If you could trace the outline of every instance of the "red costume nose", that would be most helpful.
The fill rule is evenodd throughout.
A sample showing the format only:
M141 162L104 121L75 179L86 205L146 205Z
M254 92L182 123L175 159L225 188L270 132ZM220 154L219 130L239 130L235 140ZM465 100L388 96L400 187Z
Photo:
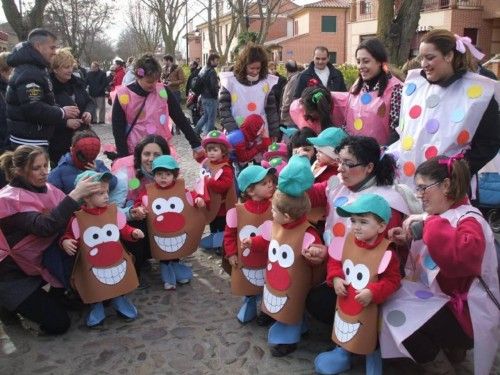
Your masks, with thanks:
M163 233L167 233L176 232L182 229L185 225L185 220L184 215L178 213L174 213L170 212L166 213L156 216L154 220L154 228L159 232Z
M88 261L92 266L100 268L104 268L112 266L117 263L123 258L122 249L120 243L114 242L106 242L99 245L90 249L86 254Z
M288 290L291 284L291 279L289 275L287 270L280 266L278 262L273 263L269 262L267 266L266 273L266 277L271 287L275 289L280 291L284 291Z
M340 309L343 313L347 315L354 316L358 315L363 310L363 306L357 302L354 298L356 295L356 290L350 284L347 288L347 297L338 296L338 300Z
M244 266L252 268L264 268L266 264L267 260L267 252L268 251L264 252L253 251L249 249L245 249L242 253L242 255L241 259Z

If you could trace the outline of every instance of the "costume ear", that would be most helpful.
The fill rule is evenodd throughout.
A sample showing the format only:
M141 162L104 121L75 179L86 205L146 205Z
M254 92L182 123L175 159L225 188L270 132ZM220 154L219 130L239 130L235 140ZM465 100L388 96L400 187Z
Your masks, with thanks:
M119 229L123 229L126 224L126 217L124 213L119 209L117 211L117 225Z
M78 223L79 222L75 219L77 218L73 218L71 222L71 226L73 234L76 240L77 239L80 237L80 231Z
M194 203L193 198L190 192L188 191L186 191L186 195L185 193L187 203L192 206L194 206Z
M271 241L272 222L271 220L266 220L264 223L259 226L259 228L261 232L262 237L267 241Z
M144 207L148 207L148 197L147 195L143 195L142 199L142 203Z
M311 234L306 232L304 235L303 243L302 245L302 249L306 249L309 248L310 245L314 243L315 239L315 237Z
M237 226L237 216L236 209L234 208L232 208L228 210L226 214L226 223L229 228L236 228Z
M334 237L329 246L328 245L328 250L329 256L338 261L341 261L342 257L343 248L344 242L344 237Z
M378 274L382 274L385 271L389 264L392 256L392 252L387 250L384 254L378 268Z

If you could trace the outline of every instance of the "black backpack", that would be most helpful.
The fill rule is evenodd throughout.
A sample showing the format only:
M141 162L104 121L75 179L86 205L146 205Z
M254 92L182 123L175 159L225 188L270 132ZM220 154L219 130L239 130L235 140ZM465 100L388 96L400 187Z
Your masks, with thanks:
M196 95L200 95L203 90L204 86L205 77L208 71L209 70L204 70L206 71L201 71L197 76L192 79L191 84L191 91L193 91Z

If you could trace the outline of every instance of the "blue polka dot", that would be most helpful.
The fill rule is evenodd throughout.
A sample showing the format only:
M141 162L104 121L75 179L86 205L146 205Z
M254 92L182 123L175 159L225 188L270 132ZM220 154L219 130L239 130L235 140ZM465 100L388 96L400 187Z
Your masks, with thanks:
M431 257L430 255L426 255L424 258L424 265L427 269L432 270L436 268L437 266L437 265Z
M361 96L361 100L362 104L366 105L370 103L372 101L372 97L369 93L365 93Z
M162 114L160 117L160 123L161 125L165 125L166 121L166 119L167 119L165 114Z
M409 96L413 94L415 92L416 88L416 84L414 83L409 83L406 88L406 95Z
M343 196L336 198L333 205L335 206L333 207L340 207L347 203L348 202L348 198L344 196Z
M461 108L455 108L457 109L453 110L451 117L451 120L456 123L463 121L463 120L465 116L465 111Z
M427 290L417 290L415 293L416 296L421 299L425 300L431 298L433 295L433 293Z

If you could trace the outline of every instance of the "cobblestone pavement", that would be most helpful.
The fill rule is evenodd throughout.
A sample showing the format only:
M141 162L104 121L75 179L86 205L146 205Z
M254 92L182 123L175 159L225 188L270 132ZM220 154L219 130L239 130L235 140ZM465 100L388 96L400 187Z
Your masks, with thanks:
M331 328L311 320L310 331L303 338L296 352L284 358L275 358L270 355L267 344L267 328L258 327L254 322L240 326L235 317L241 299L231 295L228 277L220 271L220 257L199 251L185 260L192 264L195 277L191 284L179 287L174 292L163 290L157 263L152 263L150 272L143 272L151 285L148 289L135 291L130 297L138 308L140 316L134 322L126 323L110 310L103 326L90 330L84 325L85 311L72 313L72 327L67 334L60 336L39 336L19 325L0 326L0 374L6 374L242 374L313 374L313 358L321 351L328 350L332 345L330 339ZM174 139L185 179L192 182L197 173L196 165L192 160L189 146L182 136L175 136ZM385 374L417 374L422 373L406 359L384 362ZM105 143L112 143L110 125L95 127ZM364 359L356 356L351 374L364 374ZM473 374L469 353L468 360L457 367L457 374ZM500 373L498 357L495 372Z

